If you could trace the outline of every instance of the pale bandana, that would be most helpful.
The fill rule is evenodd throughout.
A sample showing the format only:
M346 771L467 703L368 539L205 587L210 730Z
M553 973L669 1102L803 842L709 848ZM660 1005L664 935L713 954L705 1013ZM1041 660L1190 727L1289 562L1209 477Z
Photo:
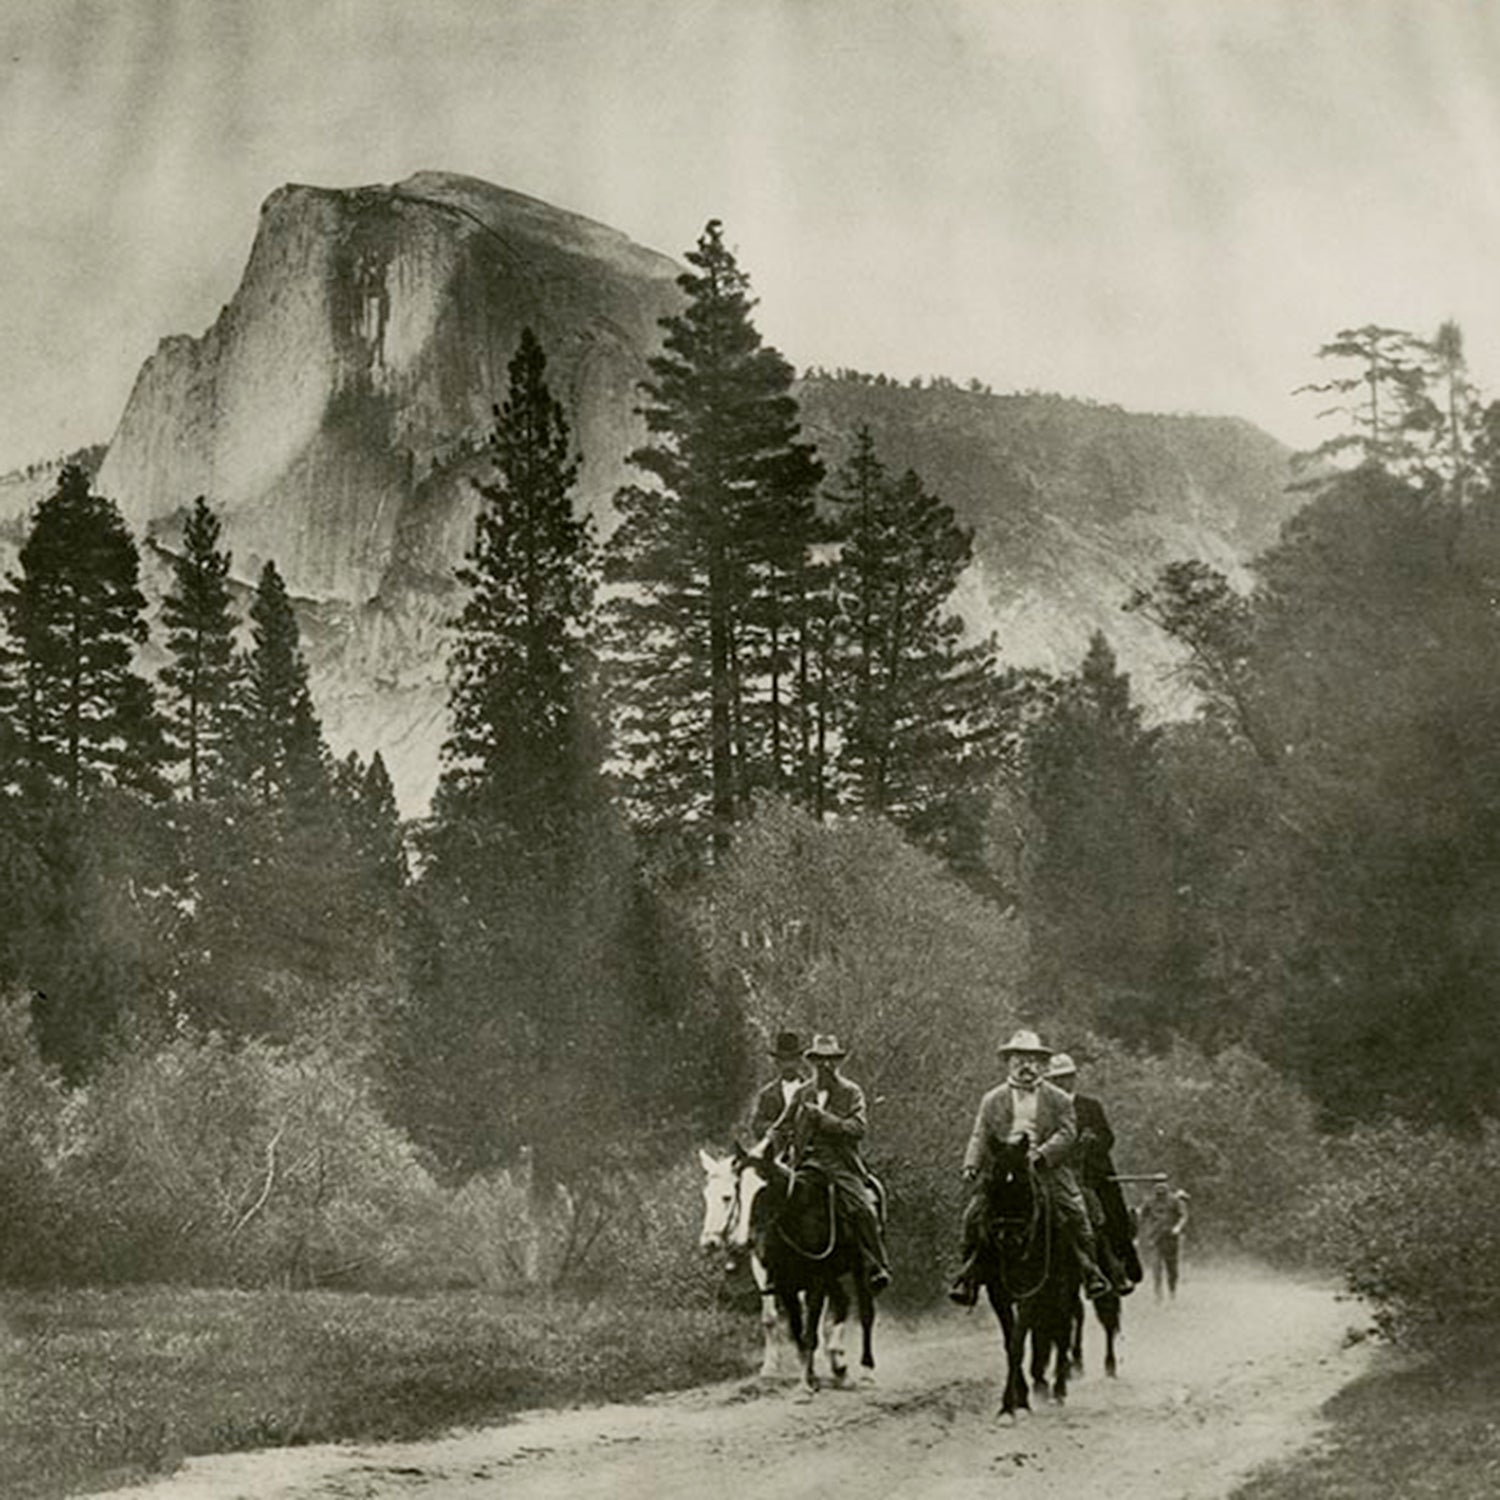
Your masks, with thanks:
M1029 1082L1017 1076L1016 1070L1012 1069L1008 1080L1011 1092L1012 1118L1009 1140L1013 1142L1025 1137L1034 1142L1036 1138L1036 1120L1038 1100L1037 1079Z
M1012 1123L1009 1139L1013 1141L1020 1139L1023 1135L1035 1143L1038 1092L1035 1086L1027 1086L1011 1079Z

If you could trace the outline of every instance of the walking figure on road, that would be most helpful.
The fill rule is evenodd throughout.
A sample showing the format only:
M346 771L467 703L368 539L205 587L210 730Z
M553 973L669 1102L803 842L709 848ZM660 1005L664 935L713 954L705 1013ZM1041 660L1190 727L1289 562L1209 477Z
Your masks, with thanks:
M1155 1299L1162 1301L1164 1279L1169 1298L1174 1300L1178 1286L1181 1238L1188 1221L1188 1195L1180 1190L1173 1190L1167 1181L1158 1182L1140 1210L1139 1237L1151 1266Z

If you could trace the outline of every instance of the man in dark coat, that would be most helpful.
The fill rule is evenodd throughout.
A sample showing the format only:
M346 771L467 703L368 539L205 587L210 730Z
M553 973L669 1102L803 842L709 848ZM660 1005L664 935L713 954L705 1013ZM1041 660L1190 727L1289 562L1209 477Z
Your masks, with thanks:
M1129 1212L1116 1177L1111 1155L1115 1137L1099 1099L1076 1092L1077 1066L1067 1053L1056 1053L1050 1061L1047 1080L1073 1098L1078 1135L1072 1162L1094 1218L1105 1269L1119 1295L1128 1295L1144 1274L1134 1242Z
M862 1088L839 1072L837 1064L848 1055L833 1035L817 1035L803 1055L814 1066L815 1076L798 1087L786 1114L773 1132L776 1148L789 1150L795 1170L820 1173L834 1188L836 1206L844 1220L853 1224L870 1271L871 1290L878 1292L890 1283L891 1275L872 1178L858 1148L868 1128L867 1107Z
M777 1066L777 1076L765 1084L756 1094L750 1118L750 1137L757 1146L765 1140L787 1109L801 1084L807 1080L803 1058L803 1045L796 1031L783 1030L778 1032L770 1054Z

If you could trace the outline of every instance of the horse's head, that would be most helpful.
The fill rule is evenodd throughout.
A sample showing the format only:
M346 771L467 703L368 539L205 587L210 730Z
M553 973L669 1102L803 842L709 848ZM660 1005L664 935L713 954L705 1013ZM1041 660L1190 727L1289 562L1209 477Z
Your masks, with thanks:
M1023 1135L1017 1140L1005 1143L991 1153L986 1166L984 1186L993 1212L1005 1218L1029 1216L1035 1194L1034 1169L1030 1160L1031 1142Z
M720 1157L700 1148L699 1159L704 1171L704 1218L700 1236L700 1249L705 1253L728 1252L731 1258L748 1245L750 1205L760 1184L757 1177L744 1178L745 1154L737 1148L732 1155Z

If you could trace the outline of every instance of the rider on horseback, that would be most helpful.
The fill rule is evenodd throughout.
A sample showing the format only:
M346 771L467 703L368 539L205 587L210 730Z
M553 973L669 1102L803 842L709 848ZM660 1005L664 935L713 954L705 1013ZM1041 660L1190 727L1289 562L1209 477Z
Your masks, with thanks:
M1142 1278L1142 1270L1134 1242L1130 1218L1111 1158L1115 1137L1100 1100L1076 1091L1077 1067L1069 1054L1060 1052L1052 1056L1046 1075L1048 1081L1072 1097L1079 1134L1072 1161L1096 1234L1102 1265L1120 1296L1128 1295Z
M782 1030L778 1032L770 1054L777 1068L777 1076L765 1084L756 1094L749 1121L750 1138L758 1145L765 1140L786 1111L797 1091L806 1080L802 1043L797 1031Z
M775 1149L789 1148L796 1172L819 1175L832 1185L839 1217L853 1226L870 1272L870 1289L878 1293L891 1279L873 1180L860 1154L859 1143L867 1129L867 1111L863 1089L840 1073L837 1064L847 1055L833 1035L818 1035L802 1055L814 1065L815 1076L797 1089L771 1134Z
M1069 1242L1082 1272L1085 1295L1094 1300L1113 1290L1097 1265L1094 1238L1085 1202L1067 1162L1078 1135L1073 1099L1043 1079L1052 1051L1030 1030L1020 1030L998 1049L1008 1068L1007 1080L983 1096L964 1158L964 1179L981 1184L965 1210L962 1235L963 1266L948 1296L959 1305L973 1306L978 1292L977 1262L986 1240L986 1194L982 1183L992 1155L1009 1142L1027 1139L1038 1185L1055 1220Z

